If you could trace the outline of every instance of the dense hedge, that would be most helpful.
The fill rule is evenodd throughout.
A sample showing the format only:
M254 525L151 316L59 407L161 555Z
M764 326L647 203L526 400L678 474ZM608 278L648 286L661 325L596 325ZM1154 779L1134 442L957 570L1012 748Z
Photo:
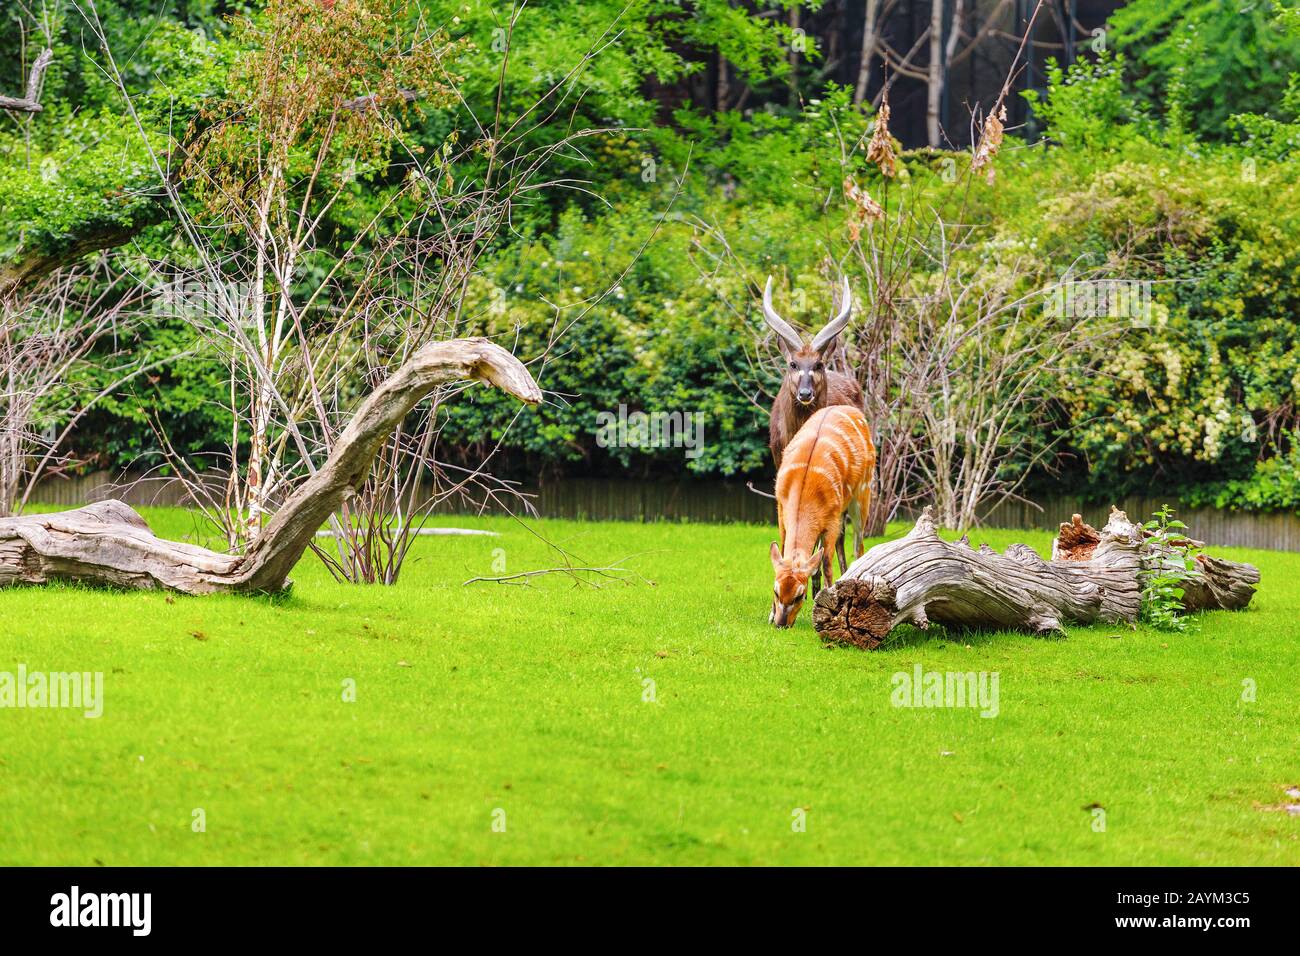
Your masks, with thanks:
M1153 283L1149 327L1138 324L1085 379L1061 384L1059 427L1065 439L1056 472L1038 477L1040 487L1106 496L1158 487L1192 501L1251 508L1293 507L1293 482L1278 483L1294 461L1300 379L1300 172L1294 162L1260 157L1247 147L1189 144L1157 127L1110 125L1104 142L1079 136L1006 153L995 187L976 189L972 205L991 228L981 256L1031 255L1047 280L1063 261L1104 261L1111 250L1124 248L1130 257L1128 277ZM751 400L775 382L776 370L754 369L744 354L760 329L741 276L704 276L688 255L697 230L679 219L666 223L612 297L594 307L546 370L547 387L579 396L515 427L508 444L527 451L533 464L564 469L690 470L722 476L766 467L764 416ZM727 232L757 276L767 267L788 270L812 288L824 230L841 228L841 215L793 203L776 185L809 174L816 152L806 147L808 119L783 125L769 120L750 130L745 156L727 159L750 174L734 192L709 187L689 199L690 214ZM495 260L492 274L510 295L485 327L502 336L522 329L524 354L539 352L551 316L541 299L571 306L630 262L655 202L647 195L597 217L571 212L555 235L516 245ZM648 410L702 410L708 415L708 452L696 461L624 450L610 463L593 444L595 414L621 402ZM467 404L450 411L447 439L467 442L477 433L482 412ZM1087 112L1105 92L1079 88L1102 85L1103 68L1070 84L1075 109ZM933 159L913 154L908 164L921 169ZM736 302L750 304L748 315L731 311ZM487 312L488 291L479 289L481 311Z
M1089 379L1062 385L1060 426L1066 438L1056 473L1039 476L1040 486L1108 495L1157 487L1192 500L1252 508L1293 507L1297 499L1277 484L1293 452L1300 378L1300 184L1295 163L1256 157L1243 147L1188 145L1136 126L1101 143L1083 136L1006 151L995 186L979 186L968 200L989 231L981 256L1031 255L1046 282L1063 261L1103 261L1109 250L1126 247L1136 264L1131 277L1154 281L1151 327L1134 329ZM842 229L842 211L796 201L780 184L818 175L819 150L808 145L816 117L766 118L696 154L696 171L646 244L674 192L673 142L611 145L614 156L652 151L663 159L656 183L615 182L615 207L598 211L571 206L550 229L500 248L470 290L465 331L489 333L529 358L546 355L536 374L555 398L538 412L516 419L504 439L504 463L518 474L754 475L768 468L764 404L780 371L752 363L752 349L761 332L749 281L780 270L806 289L825 287L817 271L827 233ZM706 447L700 458L686 459L679 450L601 449L596 442L596 415L621 406L648 411L699 411L706 415ZM212 432L181 435L188 447L218 446L225 432L220 378L199 362L170 369L148 403L193 424L209 421ZM470 457L496 443L508 415L499 397L481 391L448 406L442 438L445 455ZM99 450L120 465L148 444L137 409L122 401L101 417ZM718 270L692 253L701 222L726 233L750 275ZM942 164L924 151L904 157L916 177ZM708 166L744 173L734 184L719 185ZM809 301L807 325L827 314L829 301ZM559 327L567 330L548 351L548 342Z

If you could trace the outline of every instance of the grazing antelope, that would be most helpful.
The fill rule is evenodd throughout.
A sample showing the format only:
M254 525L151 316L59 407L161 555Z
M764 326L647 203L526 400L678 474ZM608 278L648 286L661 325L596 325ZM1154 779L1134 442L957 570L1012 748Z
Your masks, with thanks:
M876 456L865 414L858 408L838 404L815 412L787 445L776 483L780 543L772 542L770 554L775 574L774 593L770 622L779 627L792 626L805 599L810 577L820 570L830 582L833 570L831 556L840 542L843 515L851 504L855 510L855 559L863 554L861 528L870 503L870 487ZM841 572L848 570L841 551ZM819 581L814 580L814 596Z

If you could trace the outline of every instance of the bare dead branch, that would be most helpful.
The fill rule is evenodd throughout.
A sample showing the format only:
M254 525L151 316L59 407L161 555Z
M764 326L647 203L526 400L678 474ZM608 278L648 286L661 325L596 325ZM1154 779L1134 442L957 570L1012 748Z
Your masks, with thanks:
M38 56L30 69L25 98L0 96L0 109L17 112L38 113L44 111L39 101L42 78L53 58L53 51L47 47Z

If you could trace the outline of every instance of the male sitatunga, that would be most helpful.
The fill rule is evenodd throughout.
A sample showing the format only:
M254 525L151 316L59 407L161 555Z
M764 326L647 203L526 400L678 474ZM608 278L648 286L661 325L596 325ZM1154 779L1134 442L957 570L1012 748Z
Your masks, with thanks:
M813 414L786 447L776 486L780 540L771 544L771 558L775 574L773 606L769 621L780 628L792 626L806 597L810 577L819 572L813 581L814 597L823 571L828 582L833 574L831 557L840 541L843 515L850 505L854 506L855 559L863 554L862 521L870 504L870 486L875 464L875 451L865 416L860 408L841 405L827 407ZM841 572L848 570L841 550Z
M787 444L815 412L828 406L842 405L864 408L862 388L853 376L828 370L827 365L838 345L838 337L851 318L852 302L847 276L843 280L840 310L808 343L774 310L772 303L772 279L769 275L764 291L763 310L766 323L778 336L779 347L786 361L786 372L770 412L769 445L775 465L780 468Z
M772 279L769 275L764 289L763 308L765 322L777 334L779 346L786 363L782 384L772 405L769 424L769 446L776 468L781 468L784 451L788 443L816 411L829 406L844 405L860 409L864 407L863 393L855 377L831 370L827 367L839 343L839 336L850 320L852 309L851 293L847 277L843 277L840 311L807 343L775 310L772 304ZM838 555L842 565L845 560L843 534L838 537Z

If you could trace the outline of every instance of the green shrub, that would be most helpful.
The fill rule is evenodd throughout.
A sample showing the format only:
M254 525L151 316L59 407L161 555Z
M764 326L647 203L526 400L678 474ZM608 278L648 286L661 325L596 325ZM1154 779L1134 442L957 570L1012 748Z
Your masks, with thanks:
M1147 550L1139 574L1141 593L1140 620L1157 630L1181 632L1192 628L1195 620L1183 612L1183 598L1187 584L1200 576L1196 560L1198 549L1190 545L1185 535L1186 525L1175 518L1169 506L1165 505L1143 524Z

